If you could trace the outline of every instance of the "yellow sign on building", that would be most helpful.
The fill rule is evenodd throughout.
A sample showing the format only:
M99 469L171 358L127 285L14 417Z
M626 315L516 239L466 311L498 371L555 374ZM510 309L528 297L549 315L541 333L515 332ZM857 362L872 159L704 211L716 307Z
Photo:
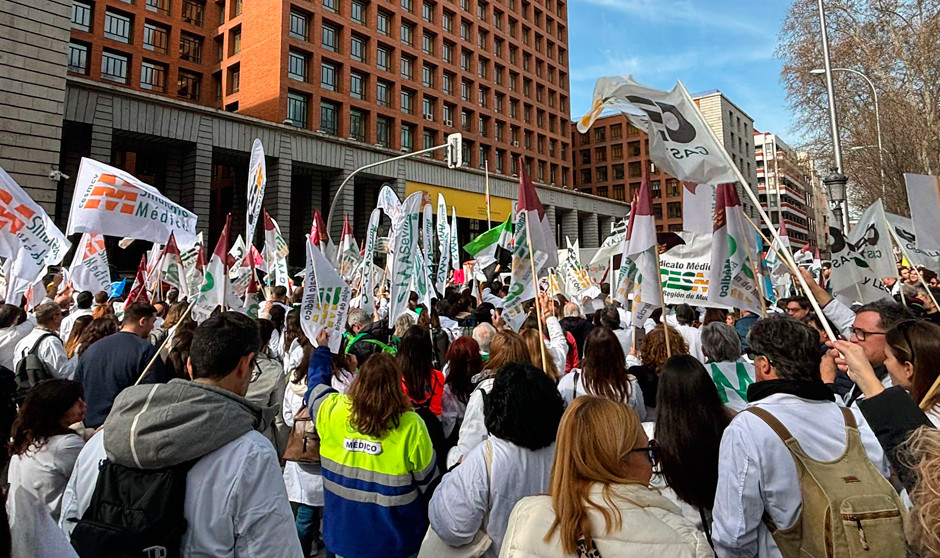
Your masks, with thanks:
M481 220L486 220L487 216L485 195L481 193L476 193L452 188L430 185L418 182L406 181L406 196L418 191L425 191L429 194L432 205L436 207L439 194L443 194L448 207L456 207L457 217ZM490 195L490 216L493 224L505 221L509 216L512 210L512 199Z

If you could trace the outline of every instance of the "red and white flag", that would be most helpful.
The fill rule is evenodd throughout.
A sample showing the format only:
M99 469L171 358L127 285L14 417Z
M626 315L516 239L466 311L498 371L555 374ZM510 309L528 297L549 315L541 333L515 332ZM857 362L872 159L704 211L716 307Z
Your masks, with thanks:
M129 305L136 302L141 302L146 304L150 304L150 298L147 289L147 260L146 255L142 255L140 263L131 289L125 301L125 306Z
M189 287L186 278L185 269L182 261L181 254L175 239L175 235L171 233L169 238L160 255L157 268L158 269L157 280L164 282L179 290L181 299L189 296Z
M316 209L312 221L310 236L310 242L319 248L324 256L336 267L335 255L336 251L336 247L330 236L329 232L319 209Z
M751 233L745 221L741 203L733 183L721 183L717 188L711 263L708 294L708 302L718 306L739 308L761 315L762 311L759 292L753 271L748 263L747 244L746 236Z
M194 303L191 312L195 321L201 322L208 318L216 308L220 306L225 309L227 300L234 300L234 294L230 292L231 288L228 278L228 268L227 264L231 221L231 215L228 215L222 232L215 248L208 262L205 267L203 283Z
M352 226L348 214L345 214L340 244L337 251L337 255L336 259L339 264L339 271L341 276L347 281L351 281L354 273L359 264L362 259L359 247L353 235Z
M548 220L544 209L539 199L533 184L526 170L524 163L520 160L520 170L518 200L516 210L517 216L524 211L528 225L532 248L535 253L536 272L548 268L558 267L557 250L554 232Z
M641 327L660 301L660 287L657 283L660 279L655 218L653 211L651 187L648 172L644 171L640 188L632 204L625 238L623 244L622 261L617 284L616 298L625 306L631 294L633 302L632 313L633 325Z

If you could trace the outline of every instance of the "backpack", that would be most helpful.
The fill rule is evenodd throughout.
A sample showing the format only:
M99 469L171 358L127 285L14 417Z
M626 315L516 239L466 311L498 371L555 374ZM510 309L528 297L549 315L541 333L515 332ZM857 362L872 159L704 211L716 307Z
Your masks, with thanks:
M37 354L38 348L45 339L56 335L52 332L41 335L33 346L20 361L16 364L14 374L16 385L16 394L17 402L22 402L30 390L41 381L54 378Z
M787 447L796 464L802 498L802 508L796 523L788 529L779 529L765 511L762 520L768 528L784 557L830 557L834 558L879 557L905 557L904 523L907 515L895 490L873 465L864 449L854 416L849 409L840 406L846 423L847 445L842 455L834 460L826 462L815 460L807 456L791 433L771 413L758 407L749 407L744 410L757 416L773 429Z
M186 477L195 461L161 469L147 470L131 468L105 460L100 467L96 486L89 506L74 528L71 537L71 544L81 558L175 558L181 556L181 542L187 528L184 512Z

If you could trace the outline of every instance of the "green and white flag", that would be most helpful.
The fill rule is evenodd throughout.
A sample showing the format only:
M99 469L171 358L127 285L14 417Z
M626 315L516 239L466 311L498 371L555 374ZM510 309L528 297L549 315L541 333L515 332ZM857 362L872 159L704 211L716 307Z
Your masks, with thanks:
M392 254L389 322L393 323L406 309L410 295L415 266L415 260L418 256L418 239L420 234L419 223L421 202L425 193L421 190L410 195L401 206L400 226L394 231L394 237L389 241L394 248L394 254Z
M208 318L216 308L220 306L225 310L226 300L235 300L234 293L230 293L231 287L228 278L227 261L231 219L231 215L228 215L221 235L209 261L205 266L204 277L201 288L192 307L191 314L196 322L201 322Z
M447 275L450 268L450 247L451 239L450 228L447 217L447 210L443 194L439 193L438 197L437 212L437 231L440 255L435 276L435 285L438 292L443 294L446 286Z
M362 280L360 290L360 296L358 297L359 307L361 309L371 316L375 310L375 303L373 289L373 275L372 271L378 228L382 210L377 208L372 211L367 229L364 250L363 259L359 269L362 274Z
M746 310L762 315L760 296L753 270L749 267L746 236L750 233L744 218L742 206L733 183L721 183L717 188L708 297L709 303Z
M351 294L351 289L319 247L310 242L306 242L306 277L304 287L304 294L300 308L301 328L309 340L315 340L320 330L325 329L330 333L329 342L330 352L338 354L345 329Z
M508 219L496 227L485 232L463 247L473 258L475 258L480 269L482 269L494 264L498 261L497 253L499 249L509 250L512 242L513 232L511 218L506 218Z

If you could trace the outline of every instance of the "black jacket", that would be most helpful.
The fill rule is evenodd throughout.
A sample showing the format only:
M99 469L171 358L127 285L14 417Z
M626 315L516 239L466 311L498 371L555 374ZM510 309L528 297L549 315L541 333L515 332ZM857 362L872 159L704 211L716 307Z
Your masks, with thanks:
M571 333L575 340L578 350L578 355L582 360L584 357L584 344L587 336L593 330L594 326L590 321L580 317L566 317L559 320L560 324L565 331Z

